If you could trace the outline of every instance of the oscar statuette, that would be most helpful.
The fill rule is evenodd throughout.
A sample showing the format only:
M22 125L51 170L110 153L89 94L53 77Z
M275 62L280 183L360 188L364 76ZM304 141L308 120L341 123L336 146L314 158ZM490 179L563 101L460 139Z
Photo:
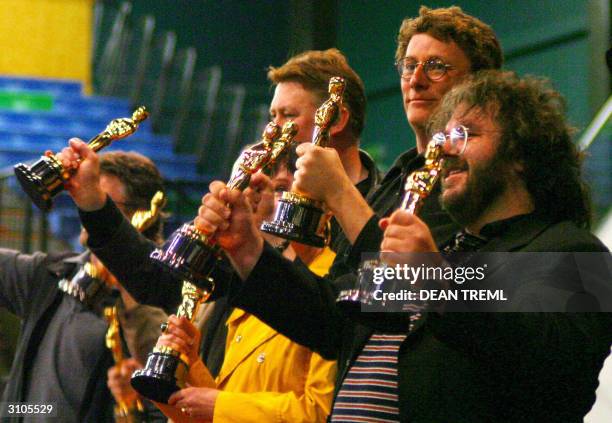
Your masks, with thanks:
M361 305L370 306L376 301L375 291L382 288L373 282L373 271L378 268L386 266L379 258L368 260L364 260L360 265L354 288L340 291L335 303L348 315L371 326L379 325L383 328L396 328L403 331L412 324L412 318L407 312L400 316L394 313L380 313L376 312L360 313ZM423 200L431 194L439 178L443 163L443 148L445 139L434 137L428 144L424 154L425 162L424 166L411 173L404 184L404 195L399 209L407 211L412 214L417 214L423 204Z
M193 322L200 305L208 299L214 290L215 282L210 276L220 257L220 252L215 240L214 233L203 233L190 223L186 223L171 235L161 248L155 250L151 255L152 260L183 281L182 292L182 302L177 311L177 317L184 317ZM190 363L186 356L169 347L157 347L149 355L144 369L136 371L132 377L132 386L142 395L156 402L166 403L171 394L184 387ZM264 169L275 161L293 141L297 130L297 125L291 121L283 125L282 132L275 123L269 123L264 131L261 142L243 152L227 185L230 190L243 190L248 186L251 176L258 171Z
M261 225L261 230L276 236L301 243L318 247L323 247L328 241L328 226L331 215L324 213L323 204L294 191L285 191L282 196L275 211L273 221L266 221ZM326 147L329 141L331 127L339 116L342 105L345 86L345 80L341 77L332 77L329 82L328 92L330 96L317 110L315 116L315 127L311 143L318 146Z
M117 306L104 308L104 316L109 325L106 335L106 345L111 351L115 364L119 365L124 359L123 351L121 342L120 325L117 314ZM117 423L139 423L144 421L143 416L144 408L141 400L137 398L130 401L125 399L117 400L114 409L114 421Z
M74 170L65 168L57 157L52 152L48 152L31 166L21 163L17 164L14 168L15 175L22 187L37 207L43 211L49 211L52 207L52 199L63 190L64 184L72 175ZM149 117L145 107L141 106L134 111L131 118L121 118L112 120L103 131L89 141L88 146L96 152L109 145L114 141L127 137L136 131L140 123Z
M120 322L118 316L117 305L104 308L104 316L109 325L106 334L105 340L107 348L111 351L115 364L120 365L125 358L122 346ZM149 210L138 210L132 215L131 224L141 233L153 225L160 217L161 211L165 205L166 201L165 195L162 191L158 191L151 199ZM144 407L142 401L138 398L132 399L118 399L114 407L114 421L117 423L137 423L144 422ZM87 272L94 278L101 278L112 284L116 281L112 275L96 260L91 260L86 265Z

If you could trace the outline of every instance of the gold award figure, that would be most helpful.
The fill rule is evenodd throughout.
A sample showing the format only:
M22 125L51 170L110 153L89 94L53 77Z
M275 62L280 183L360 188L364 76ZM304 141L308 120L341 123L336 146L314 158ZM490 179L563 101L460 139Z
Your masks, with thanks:
M117 365L121 364L124 359L123 351L121 342L120 325L118 318L116 306L104 308L104 316L109 325L105 339L107 348L111 351L114 361ZM142 420L140 417L144 411L144 407L140 399L137 398L131 401L128 401L124 399L118 400L114 408L114 418L116 423L136 423Z
M213 292L215 284L210 275L219 259L219 251L214 238L214 233L203 233L195 228L191 222L183 225L169 237L165 244L151 254L152 260L182 280L182 301L176 315L193 321L201 304L205 302ZM168 346L154 347L153 353L149 354L145 368L134 373L131 385L142 395L156 402L166 403L171 394L185 386L185 379L190 365L189 358ZM273 163L284 150L292 143L297 132L297 125L291 121L284 124L281 132L277 124L270 122L264 131L260 142L242 153L227 184L229 189L244 190L248 185L252 175Z
M104 308L104 316L109 325L106 334L105 340L106 346L111 352L116 365L120 365L124 360L124 356L121 339L121 329L116 306ZM139 232L143 232L154 224L161 217L161 211L165 205L166 201L165 194L161 191L157 191L151 200L149 210L137 210L133 215L131 219L131 223ZM137 398L132 400L119 399L114 409L115 422L120 423L136 423L142 420L141 418L144 408L141 400ZM114 277L103 266L98 260L92 260L86 264L86 271L93 277L102 277L108 282L112 284L116 283Z
M398 318L391 313L380 313L374 312L360 313L360 305L372 305L376 300L375 291L381 289L380 285L371 283L374 269L385 267L379 257L375 259L365 260L360 264L357 281L353 288L340 291L336 301L338 305L354 318L370 325L383 323L392 328L396 325L404 330L408 327L410 331L416 321L421 315L417 313L410 317L410 313ZM427 146L425 154L425 164L420 168L412 172L408 177L404 185L404 195L400 208L412 214L417 214L422 206L424 199L430 195L438 180L443 164L443 147L445 140L434 136ZM405 325L404 317L409 317L409 322Z
M74 170L65 168L57 157L52 152L46 152L42 158L30 166L20 163L14 167L15 174L23 189L37 206L44 211L49 211L52 206L52 199L63 190L63 185L72 175ZM88 144L91 149L96 152L109 145L114 141L127 137L136 131L140 123L149 117L145 107L141 106L134 111L131 118L121 118L112 120L103 131L91 139Z
M298 192L290 191L283 193L275 212L274 221L267 221L262 224L261 230L276 236L301 243L318 247L322 247L329 242L328 231L327 232L330 215L324 213L322 204L305 196ZM315 114L315 127L313 132L312 143L317 146L326 147L329 141L331 128L339 116L343 102L343 97L346 84L343 77L331 77L328 88L329 97L317 110Z

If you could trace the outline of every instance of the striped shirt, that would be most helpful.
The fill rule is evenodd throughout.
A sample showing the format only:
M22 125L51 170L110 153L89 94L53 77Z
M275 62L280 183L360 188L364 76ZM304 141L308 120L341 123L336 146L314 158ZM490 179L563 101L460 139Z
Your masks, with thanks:
M330 422L399 422L398 379L398 354L400 346L407 336L402 334L392 335L375 333L370 338L352 366L343 382L334 404Z

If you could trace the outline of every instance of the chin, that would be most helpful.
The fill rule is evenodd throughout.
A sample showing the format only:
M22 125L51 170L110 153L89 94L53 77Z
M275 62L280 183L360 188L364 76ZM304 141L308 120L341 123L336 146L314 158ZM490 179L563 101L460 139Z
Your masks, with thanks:
M412 128L425 128L431 115L429 109L426 110L420 109L418 110L409 110L407 113L407 118Z

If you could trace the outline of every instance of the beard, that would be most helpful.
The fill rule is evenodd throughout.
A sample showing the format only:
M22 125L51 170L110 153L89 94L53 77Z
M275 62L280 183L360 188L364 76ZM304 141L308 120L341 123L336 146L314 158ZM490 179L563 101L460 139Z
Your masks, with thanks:
M464 226L476 221L483 213L507 188L509 174L506 161L497 154L490 161L469 168L466 162L459 159L448 159L444 167L454 169L464 169L469 171L467 180L463 189L452 193L446 192L443 178L442 183L442 192L439 198L442 208L447 211L456 222Z

